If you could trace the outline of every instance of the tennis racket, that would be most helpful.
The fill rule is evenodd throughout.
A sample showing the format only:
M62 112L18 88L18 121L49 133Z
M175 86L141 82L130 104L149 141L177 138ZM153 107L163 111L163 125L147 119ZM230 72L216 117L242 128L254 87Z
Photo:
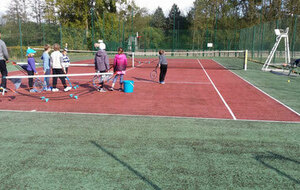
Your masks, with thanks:
M97 89L101 88L100 87L100 83L103 82L101 81L108 82L112 79L113 79L114 75L110 74L104 74L102 75L95 75L93 78L92 83L93 81L93 86Z
M101 75L95 75L93 78L92 82L94 87L97 89L101 88L100 87L100 83L102 82L101 77Z
M157 65L154 70L150 72L150 77L153 81L154 80L157 78L157 71L158 65Z
M44 90L45 86L43 82L39 79L38 78L34 78L34 82L33 89L37 91L38 92L42 92Z
M66 78L68 82L70 87L72 88L73 87L71 82L69 78L70 77L66 77Z

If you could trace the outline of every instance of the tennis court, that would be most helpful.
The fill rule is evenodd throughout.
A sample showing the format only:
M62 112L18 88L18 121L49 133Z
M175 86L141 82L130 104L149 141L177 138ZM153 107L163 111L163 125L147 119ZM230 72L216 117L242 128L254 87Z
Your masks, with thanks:
M60 92L29 93L27 89L27 79L22 79L22 84L17 93L9 92L4 96L0 96L0 127L1 189L75 189L79 187L85 189L227 189L253 188L272 189L297 189L299 185L299 115L294 112L299 112L300 105L297 98L299 77L280 76L258 71L261 66L252 63L248 65L249 70L243 71L240 59L195 57L189 58L168 58L169 66L165 86L150 79L149 73L155 68L155 57L146 59L142 58L137 61L135 67L128 67L125 80L134 80L134 93L126 93L117 91L102 93L96 91L92 83L92 76L69 77L73 84L80 87L69 92L62 92L63 86L58 82ZM89 73L94 71L93 66L79 67L69 67L69 73ZM71 64L91 64L92 60L89 56L83 60L79 59ZM22 74L18 71L11 71L9 76ZM284 105L273 99L268 94L282 101ZM78 95L78 99L71 98L69 94ZM41 100L42 96L49 98L48 102ZM8 82L10 89L14 84ZM263 89L266 94L259 90ZM111 83L106 84L110 87Z
M228 119L237 120L253 120L276 121L300 122L300 118L299 114L291 108L278 101L227 69L216 61L212 59L199 59L195 58L183 59L176 58L168 59L169 67L167 75L166 84L162 85L150 79L149 74L155 67L157 62L153 59L138 59L134 67L128 67L125 80L134 80L134 93L125 93L114 91L112 92L100 93L96 91L91 82L92 76L83 76L71 77L72 83L80 87L69 92L60 92L56 93L50 92L34 93L30 93L24 88L27 84L27 80L22 80L23 88L18 89L16 94L11 92L6 95L1 97L1 102L0 109L5 110L35 111L50 112L65 112L86 113L109 114L157 116L166 116L208 118ZM74 67L70 68L69 73L94 73L94 67ZM73 62L73 65L80 64L93 64L92 59ZM48 102L42 101L41 97L49 98ZM10 74L19 75L18 71ZM75 94L79 99L72 98ZM107 87L110 87L111 83L107 83Z

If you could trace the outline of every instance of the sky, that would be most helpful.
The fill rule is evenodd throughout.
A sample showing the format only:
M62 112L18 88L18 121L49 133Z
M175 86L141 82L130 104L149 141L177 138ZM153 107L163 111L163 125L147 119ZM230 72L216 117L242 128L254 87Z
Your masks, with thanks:
M165 14L167 16L171 8L174 3L179 7L181 12L185 14L187 13L192 6L194 1L195 0L135 0L136 4L140 7L143 7L147 8L150 12L150 13L154 13L154 12L159 5L163 10ZM8 8L10 1L10 0L1 0L0 13L1 14L5 13Z
M10 1L11 0L1 0L0 13L0 14L4 14L8 8Z
M164 12L165 15L168 15L171 8L174 3L177 5L182 13L187 14L190 9L193 5L194 0L135 0L136 4L140 7L144 7L148 9L151 12L149 13L154 13L158 6L162 8Z

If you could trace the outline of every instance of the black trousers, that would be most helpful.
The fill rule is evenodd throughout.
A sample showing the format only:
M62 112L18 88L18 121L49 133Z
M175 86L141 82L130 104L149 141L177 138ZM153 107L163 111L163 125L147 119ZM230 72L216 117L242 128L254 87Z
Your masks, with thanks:
M65 74L63 71L63 69L52 69L52 71L53 75L60 74ZM67 86L65 81L65 77L59 77L65 89ZM57 82L57 77L53 77L53 88L56 88Z
M28 80L29 88L32 89L33 85L33 78L28 78ZM27 71L28 75L29 76L33 76L34 75L34 71Z
M7 79L5 78L8 74L7 68L6 65L6 61L4 60L0 60L0 69L2 77L1 83L1 87L6 88L6 83Z
M167 71L167 67L169 66L161 64L160 69L160 73L159 82L164 82Z

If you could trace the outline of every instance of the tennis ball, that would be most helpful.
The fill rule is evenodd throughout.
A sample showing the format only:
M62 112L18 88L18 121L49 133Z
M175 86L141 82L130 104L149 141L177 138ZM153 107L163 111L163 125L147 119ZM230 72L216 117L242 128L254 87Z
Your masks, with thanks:
M41 100L44 100L45 99L44 95L42 98L41 96Z
M48 102L50 100L47 98L46 97L45 102Z
M290 83L290 80L288 80L288 83Z
M73 96L73 94L68 95L72 98Z
M78 99L78 96L74 96L75 99Z

